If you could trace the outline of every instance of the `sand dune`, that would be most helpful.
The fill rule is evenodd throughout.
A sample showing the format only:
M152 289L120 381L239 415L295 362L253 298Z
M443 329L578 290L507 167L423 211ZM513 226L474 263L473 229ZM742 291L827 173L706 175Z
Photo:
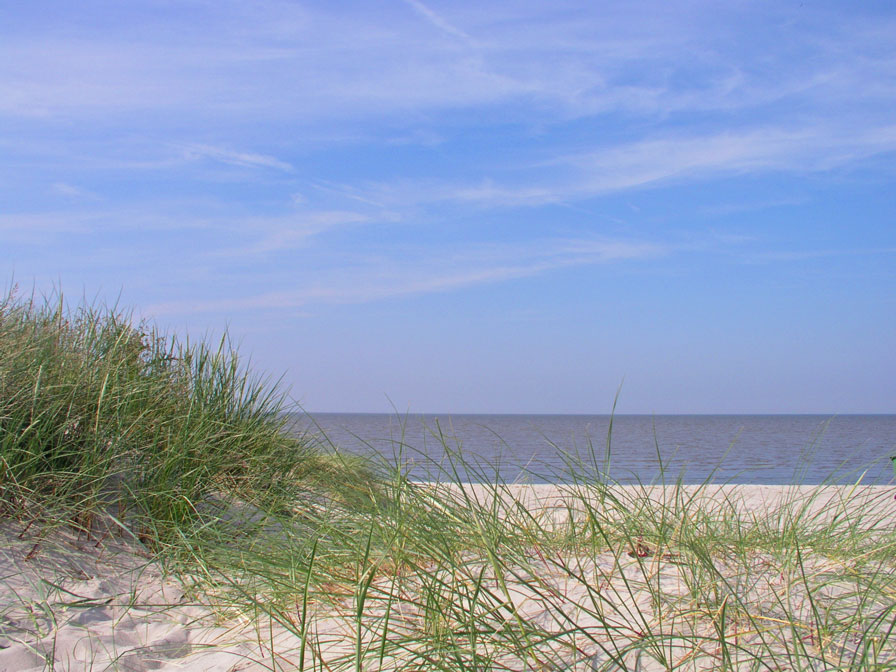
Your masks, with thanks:
M188 598L180 582L166 575L138 544L111 537L98 541L60 528L46 535L7 520L0 529L4 549L0 554L0 671L65 670L205 670L214 671L298 669L301 640L292 631L269 621L217 614L200 599ZM624 549L591 557L531 558L524 565L510 566L503 577L485 576L506 603L498 607L550 633L568 631L574 623L583 634L556 639L557 656L568 661L568 669L591 670L612 658L612 651L625 650L625 637L636 638L643 627L666 628L668 613L686 613L689 596L683 560L670 550L645 548L643 555ZM820 493L812 487L726 486L701 490L701 506L708 509L728 501L746 518L758 518L788 502L811 496L815 523L859 511L885 521L882 530L896 531L896 508L892 488L829 487ZM334 669L351 666L357 630L350 600L315 606L306 660L329 661ZM785 591L793 614L810 609L805 592L790 584L771 558L756 554L754 575L746 579L734 570L729 588L768 612L769 637L774 635L775 602ZM548 512L558 519L569 515L569 497L560 486L512 486L504 496L536 511ZM415 631L423 617L417 601L409 600L407 605L395 605L391 626L396 637ZM824 597L827 609L850 608L857 596L832 580ZM803 569L819 576L842 570L835 560L808 556ZM696 619L673 625L696 637L705 624ZM654 487L645 493L657 504L672 496L672 491ZM481 485L464 488L473 498L486 499L491 495ZM399 650L384 657L383 668L399 666L402 657ZM623 665L653 670L654 663L625 658ZM385 580L373 583L371 595L391 589ZM530 669L507 659L507 669ZM372 598L370 618L377 619L376 600ZM692 496L697 490L684 488L677 496ZM692 669L710 669L704 661ZM364 638L375 638L374 627ZM720 556L718 566L724 568L726 560ZM892 645L885 647L896 661ZM780 647L788 646L783 632ZM657 604L658 593L666 603ZM416 584L409 578L408 591ZM567 656L560 649L576 652Z

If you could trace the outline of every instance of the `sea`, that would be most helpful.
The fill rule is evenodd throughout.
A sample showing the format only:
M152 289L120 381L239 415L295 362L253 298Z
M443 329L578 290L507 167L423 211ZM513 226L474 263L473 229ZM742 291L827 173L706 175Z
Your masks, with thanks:
M314 413L290 416L292 431L332 451L369 456L380 469L400 472L411 480L459 480L467 482L559 483L598 479L621 484L704 483L785 484L896 484L890 456L896 456L896 415L531 415Z

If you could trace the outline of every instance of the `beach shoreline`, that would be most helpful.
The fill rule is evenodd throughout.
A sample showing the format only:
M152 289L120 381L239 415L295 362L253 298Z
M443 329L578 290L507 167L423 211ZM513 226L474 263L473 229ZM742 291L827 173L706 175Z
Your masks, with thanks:
M802 515L819 523L827 522L831 516L859 513L889 520L896 525L896 485L784 485L718 484L632 485L613 485L596 489L589 485L537 483L502 485L497 490L504 505L518 503L533 510L567 511L571 503L595 497L595 493L608 494L618 501L641 499L656 505L669 507L677 503L686 502L712 510L726 505L746 517L761 517L764 512L777 511L784 507L801 510ZM494 485L483 483L457 483L437 484L419 481L418 486L440 488L456 496L466 493L472 500L488 507L497 491Z

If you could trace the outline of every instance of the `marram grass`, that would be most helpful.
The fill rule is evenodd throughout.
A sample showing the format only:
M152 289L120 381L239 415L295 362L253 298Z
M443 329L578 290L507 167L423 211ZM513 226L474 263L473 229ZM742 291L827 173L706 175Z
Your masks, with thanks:
M284 398L243 369L226 340L214 346L167 339L115 310L65 307L62 301L36 302L10 295L0 303L0 495L6 517L21 526L61 521L85 531L104 529L131 535L180 574L190 592L227 622L249 623L257 638L256 670L452 671L531 670L896 670L896 545L890 488L791 489L775 504L759 511L743 505L738 488L662 481L663 485L618 486L608 476L611 447L568 455L551 502L528 500L525 490L480 470L481 484L464 483L458 476L479 469L434 426L433 435L444 446L444 459L431 465L432 483L415 483L394 459L357 463L291 436L284 425ZM398 438L394 453L407 456L414 452Z
M275 544L238 550L239 560L208 556L208 585L294 633L305 649L289 658L299 670L887 670L896 668L896 540L893 529L892 490L880 488L796 489L763 511L744 506L737 487L712 485L616 486L581 463L577 481L566 484L548 505L526 502L526 489L496 481L472 485L455 480L450 466L441 481L413 484L397 470L387 491L365 515L322 513L313 533L285 524ZM464 457L445 445L448 462L463 463ZM324 626L336 619L345 625L338 635Z
M148 543L164 543L198 522L209 502L236 498L273 511L291 506L320 488L336 482L344 491L363 481L356 465L324 455L284 430L284 396L245 369L226 337L216 344L168 339L146 324L133 324L129 315L116 309L84 305L70 308L59 295L51 299L20 299L14 291L0 300L0 505L10 514L36 520L63 520L89 530L98 519L139 536Z

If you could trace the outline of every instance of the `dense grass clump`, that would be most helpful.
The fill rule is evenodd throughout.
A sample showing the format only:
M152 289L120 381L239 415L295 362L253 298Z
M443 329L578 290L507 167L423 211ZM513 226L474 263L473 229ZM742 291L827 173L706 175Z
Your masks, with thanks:
M147 324L134 324L129 315L114 308L88 306L68 307L60 296L45 300L21 299L13 290L0 300L0 505L9 513L47 520L63 520L89 528L103 518L156 543L185 530L211 501L241 501L272 511L291 507L337 475L343 486L360 482L360 477L344 478L351 469L284 431L283 396L275 387L249 375L226 337L216 345L167 338Z

